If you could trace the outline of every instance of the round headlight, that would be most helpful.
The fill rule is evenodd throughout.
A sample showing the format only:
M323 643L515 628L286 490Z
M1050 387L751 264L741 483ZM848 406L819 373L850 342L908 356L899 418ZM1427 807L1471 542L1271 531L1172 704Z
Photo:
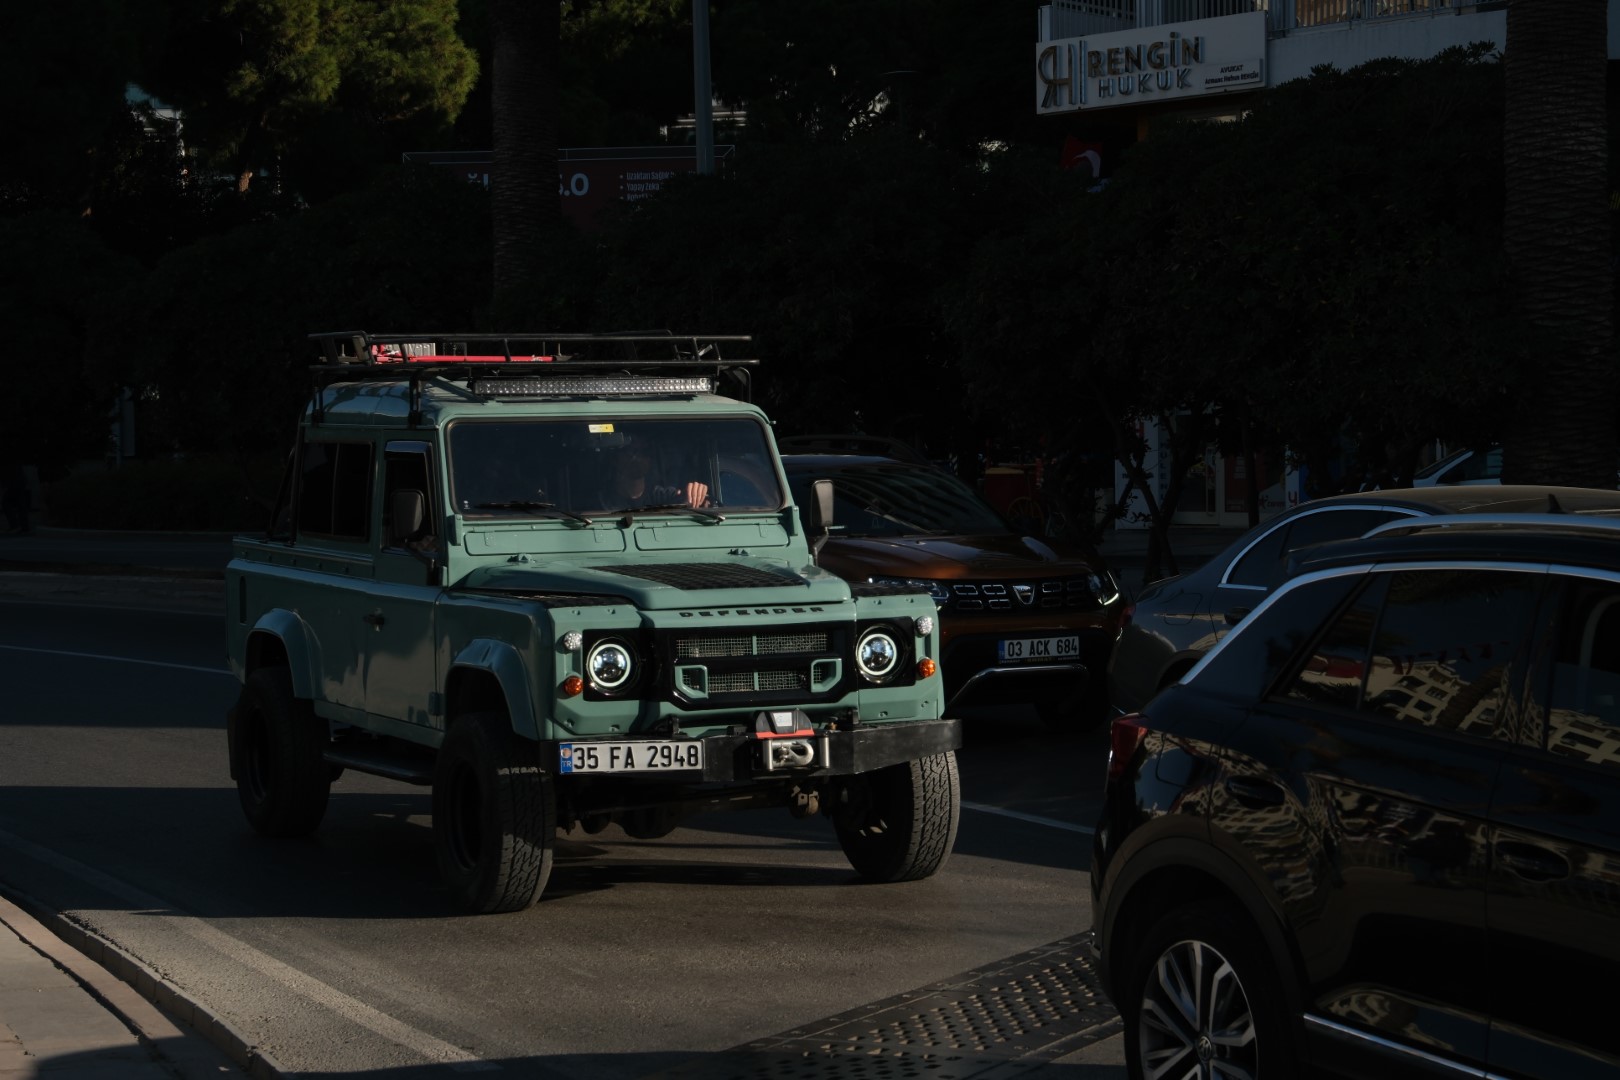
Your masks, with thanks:
M597 643L588 654L586 664L593 686L600 691L610 692L623 686L630 678L633 668L633 662L630 650L620 642L610 640Z
M890 634L881 630L872 630L860 639L856 652L857 666L861 673L869 679L879 680L887 677L894 672L900 656L899 646Z

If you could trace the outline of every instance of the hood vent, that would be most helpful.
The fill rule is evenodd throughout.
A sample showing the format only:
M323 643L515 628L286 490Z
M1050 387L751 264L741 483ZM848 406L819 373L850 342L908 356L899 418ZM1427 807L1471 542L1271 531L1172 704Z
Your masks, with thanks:
M602 566L594 569L647 580L682 590L703 590L741 588L795 587L807 584L801 578L785 571L775 571L750 566L715 563L666 563L646 565Z

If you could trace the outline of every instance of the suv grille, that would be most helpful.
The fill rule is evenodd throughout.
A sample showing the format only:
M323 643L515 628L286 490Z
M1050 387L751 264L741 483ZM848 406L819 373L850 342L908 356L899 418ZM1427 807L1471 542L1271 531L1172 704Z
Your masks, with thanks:
M819 630L796 627L768 627L755 630L717 629L712 632L695 632L686 628L669 632L660 651L665 658L667 683L675 697L689 707L728 708L771 705L783 701L823 700L839 695L847 678L842 657L849 650L848 631L841 625Z
M1101 606L1098 599L1101 582L1095 576L1077 576L1064 578L1026 581L952 581L939 583L949 593L941 606L944 611L963 615L1040 610L1096 610Z

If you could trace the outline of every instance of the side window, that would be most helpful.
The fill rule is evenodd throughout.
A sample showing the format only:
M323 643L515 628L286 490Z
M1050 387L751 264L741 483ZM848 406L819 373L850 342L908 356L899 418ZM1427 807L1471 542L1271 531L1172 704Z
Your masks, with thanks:
M1284 554L1283 546L1292 524L1283 524L1261 538L1233 564L1227 575L1226 584L1239 586L1264 587L1271 581Z
M1284 689L1284 696L1290 699L1351 709L1359 707L1371 655L1373 632L1391 575L1379 574L1373 576L1358 597L1324 631L1299 671Z
M298 504L298 531L300 535L313 535L346 540L364 541L368 539L371 507L372 446L368 443L307 442L303 447Z
M1493 737L1498 714L1505 704L1513 665L1521 661L1544 576L1526 572L1436 569L1393 573L1374 636L1362 700L1362 710L1402 723Z
M427 449L421 444L396 444L388 447L385 453L383 516L383 544L388 547L408 547L421 553L437 550L436 524L439 518L433 474ZM402 522L395 519L397 498L403 492L408 504L413 494L420 497L421 517L420 521Z
M1547 750L1553 753L1620 769L1620 584L1609 582L1579 582L1571 585L1558 620L1547 722Z
M1300 514L1285 525L1264 538L1235 564L1228 576L1228 584L1273 588L1285 578L1288 556L1299 549L1331 541L1359 536L1377 526L1406 515L1396 511L1358 508Z

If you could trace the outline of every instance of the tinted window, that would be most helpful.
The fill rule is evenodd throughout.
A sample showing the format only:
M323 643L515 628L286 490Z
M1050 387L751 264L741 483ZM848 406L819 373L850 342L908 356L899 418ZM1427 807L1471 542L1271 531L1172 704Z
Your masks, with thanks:
M1300 514L1264 538L1235 564L1228 576L1228 584L1273 587L1285 577L1288 555L1302 548L1335 540L1359 536L1377 526L1406 515L1392 510L1353 509L1325 510Z
M1610 582L1583 582L1571 585L1559 615L1547 723L1547 749L1554 753L1620 769L1620 585Z
M1283 692L1290 699L1357 709L1395 721L1492 737L1507 697L1514 663L1519 662L1534 616L1541 578L1533 573L1440 569L1375 574L1359 597L1332 620Z
M390 546L413 545L420 550L426 550L437 546L434 531L436 519L434 493L428 456L425 450L390 446L385 456L385 488L383 506L384 543ZM395 494L402 491L414 491L423 494L425 519L419 528L407 534L397 527L393 517Z
M1359 706L1371 653L1373 633L1390 575L1380 574L1372 577L1355 601L1331 622L1284 693L1288 698L1353 709Z
M1362 581L1361 576L1349 574L1306 582L1276 596L1263 610L1257 611L1242 623L1237 631L1222 638L1217 656L1197 678L1199 686L1251 700L1264 695L1321 625Z
M298 533L362 541L368 539L371 507L372 446L368 443L307 442L303 447L298 505Z
M1491 737L1497 716L1506 700L1511 666L1520 657L1531 626L1543 577L1535 573L1500 571L1438 569L1392 573L1374 638L1362 698L1363 709L1400 722Z

